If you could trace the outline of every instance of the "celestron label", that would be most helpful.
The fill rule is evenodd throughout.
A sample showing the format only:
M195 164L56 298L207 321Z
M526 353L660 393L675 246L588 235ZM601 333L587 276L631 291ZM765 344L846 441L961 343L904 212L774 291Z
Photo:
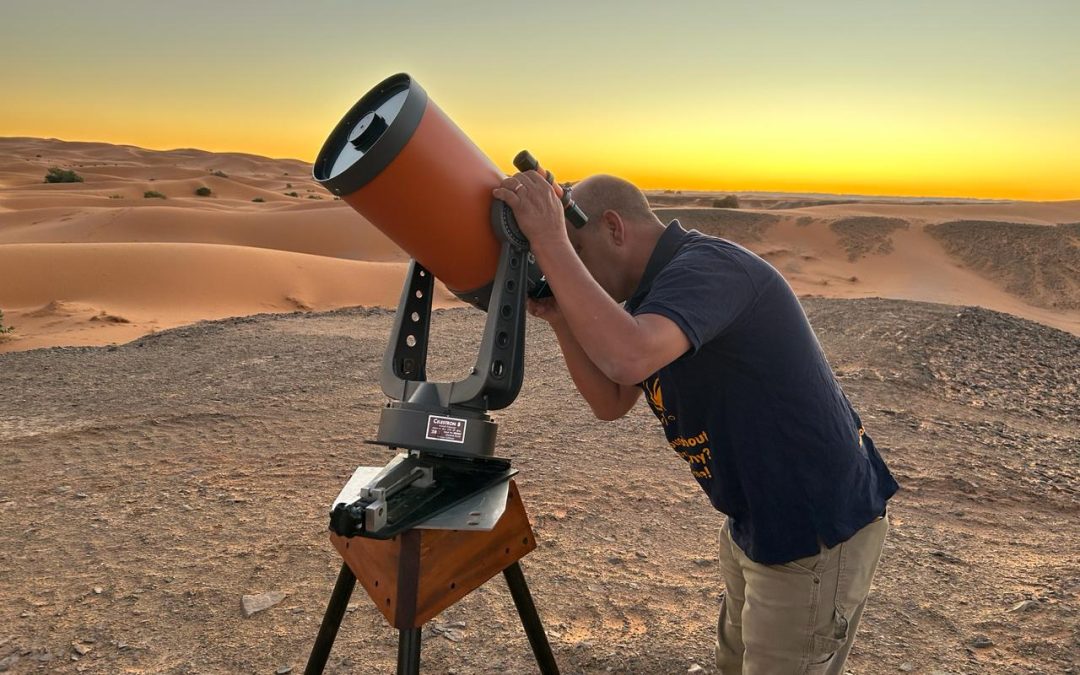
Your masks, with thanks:
M425 439L457 443L464 443L467 423L466 419L429 415Z

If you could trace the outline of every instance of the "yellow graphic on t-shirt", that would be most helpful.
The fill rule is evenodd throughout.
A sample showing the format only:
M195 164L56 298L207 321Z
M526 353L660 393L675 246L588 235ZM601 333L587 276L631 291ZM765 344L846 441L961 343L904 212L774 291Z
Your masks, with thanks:
M648 402L654 412L664 426L671 422L675 421L675 416L668 413L667 409L664 407L663 396L658 375L645 380L642 385Z
M711 459L711 449L706 445L709 441L707 432L703 431L696 436L690 437L679 436L669 442L669 446L690 465L692 475L698 478L712 479L712 475L709 466Z

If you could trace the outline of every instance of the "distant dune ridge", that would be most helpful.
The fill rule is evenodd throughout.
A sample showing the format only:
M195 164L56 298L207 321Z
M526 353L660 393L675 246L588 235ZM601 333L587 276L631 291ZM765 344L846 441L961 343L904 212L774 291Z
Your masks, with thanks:
M127 341L143 334L200 320L269 312L324 310L353 305L396 306L408 257L374 227L312 180L306 162L193 150L156 151L101 143L72 143L52 139L0 138L0 312L15 332L0 336L0 352L58 345L98 345ZM740 210L711 208L719 193L666 191L648 193L659 217L742 243L778 267L799 294L846 298L874 296L978 306L1018 315L1080 335L1080 200L1047 203L738 193ZM85 180L77 183L44 183L50 167L73 170ZM441 285L435 303L443 307L461 304ZM144 198L147 191L162 193L166 199Z

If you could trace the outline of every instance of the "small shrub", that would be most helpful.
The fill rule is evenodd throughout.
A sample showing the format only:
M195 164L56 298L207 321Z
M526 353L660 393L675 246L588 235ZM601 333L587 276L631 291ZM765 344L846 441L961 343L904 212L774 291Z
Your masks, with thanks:
M295 197L299 197L299 194L296 192L295 191L291 192L285 193L286 196Z
M144 192L144 198L155 198L166 199L166 195L165 195L160 192L151 190Z
M293 185L290 183L286 183L285 189L289 189L293 188Z
M119 194L112 194L107 197L110 199L123 199L124 197L123 195Z
M307 199L321 200L324 198L318 195L308 195Z
M206 197L211 196L212 192L210 188L205 186L201 186L195 190L195 195L202 197Z
M0 311L0 335L10 334L15 328L10 326L5 326L3 322L3 313L4 312Z
M712 208L730 208L735 209L739 208L739 204L737 196L733 195L729 195L722 198L712 200Z
M260 203L264 203L265 199L261 197L256 197L252 199L252 202Z
M211 175L218 177L225 178L229 177L224 172L219 170L211 171Z
M44 179L44 183L79 183L84 182L84 179L72 170L64 170L57 167L51 167L48 171Z

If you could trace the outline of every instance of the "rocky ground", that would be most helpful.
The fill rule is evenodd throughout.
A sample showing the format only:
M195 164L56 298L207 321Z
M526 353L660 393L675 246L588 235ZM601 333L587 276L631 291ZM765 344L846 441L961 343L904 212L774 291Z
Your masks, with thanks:
M52 349L0 354L0 669L13 672L168 673L301 673L340 563L326 535L326 509L356 465L384 464L388 451L369 445L383 398L376 382L392 314L382 309L229 319L172 330L117 347ZM883 300L808 300L804 304L838 375L903 488L889 507L893 526L849 668L852 673L1080 673L1080 338L1033 323L979 309ZM720 522L643 404L615 424L595 422L573 391L550 330L529 324L526 387L514 406L499 413L501 455L513 458L540 547L522 562L564 673L684 673L696 664L709 671L720 581L715 548ZM423 646L424 672L468 674L536 672L505 585L497 578L432 622ZM326 670L332 673L392 673L397 640L365 594L357 592ZM471 309L437 313L430 376L447 378L468 368L484 317ZM276 593L282 601L245 618L241 597Z

